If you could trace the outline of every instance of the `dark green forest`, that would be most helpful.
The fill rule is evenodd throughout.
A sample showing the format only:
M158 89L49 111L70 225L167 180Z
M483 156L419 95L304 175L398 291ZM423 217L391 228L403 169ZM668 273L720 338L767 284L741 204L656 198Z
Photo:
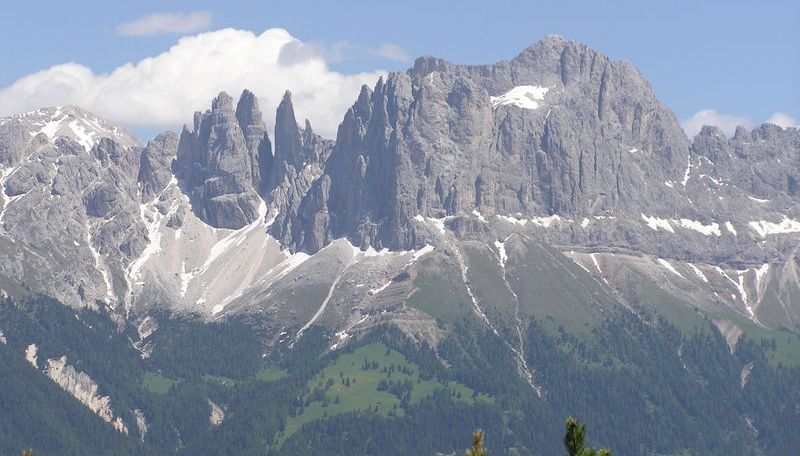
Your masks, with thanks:
M611 449L618 455L669 455L792 454L800 445L800 434L786 429L800 429L800 368L770 363L765 354L775 341L742 339L734 355L711 322L686 335L667 323L648 324L629 316L603 322L587 338L535 321L527 328L525 353L544 394L540 400L518 373L516 362L506 345L472 318L458 320L436 348L418 344L393 327L382 326L338 351L329 352L332 336L314 327L294 346L262 347L262 334L246 319L208 324L158 313L151 357L143 358L133 346L134 328L120 327L104 312L74 311L44 297L17 302L10 299L0 300L0 326L8 342L0 346L0 454L19 454L28 447L37 455L91 454L260 455L376 454L387 455L463 453L473 429L485 429L485 445L493 455L564 454L564 418L573 415L591 428L586 446ZM25 347L32 342L39 346L39 361L66 355L69 363L99 383L101 394L111 396L113 410L128 424L129 436L119 434L24 360ZM217 426L210 423L211 402L224 409L225 418ZM132 411L141 410L147 420L147 434L140 436ZM752 362L752 373L742 388L741 371Z

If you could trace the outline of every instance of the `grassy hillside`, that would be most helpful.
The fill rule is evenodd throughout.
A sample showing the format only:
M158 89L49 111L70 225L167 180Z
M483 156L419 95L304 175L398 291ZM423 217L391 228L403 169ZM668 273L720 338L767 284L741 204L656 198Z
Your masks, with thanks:
M435 392L446 390L457 401L473 404L477 401L492 401L489 396L476 393L471 389L456 382L442 382L423 373L418 366L408 361L405 356L381 343L373 343L357 348L350 353L342 353L335 361L310 380L298 402L297 413L287 420L285 429L278 437L279 442L292 435L303 425L318 419L334 417L349 412L367 412L386 417L404 415L404 407L410 404L414 405Z

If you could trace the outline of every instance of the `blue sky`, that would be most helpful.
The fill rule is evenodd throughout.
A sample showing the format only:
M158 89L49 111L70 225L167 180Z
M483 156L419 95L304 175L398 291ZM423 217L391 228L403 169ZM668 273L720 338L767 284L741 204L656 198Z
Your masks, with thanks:
M778 112L800 120L800 1L577 1L569 2L543 1L419 1L397 2L339 0L335 2L213 1L53 2L44 7L41 2L8 2L0 19L0 38L5 44L0 64L0 93L24 76L64 63L75 62L99 75L169 50L182 35L194 35L227 27L259 33L271 28L283 28L294 38L310 45L333 72L358 75L367 82L379 70L403 70L413 63L404 56L436 55L458 63L489 63L511 57L550 32L583 42L615 59L631 60L651 83L657 95L684 120L709 108L733 122L758 124ZM138 36L122 33L119 26L147 15L166 12L187 13L206 13L182 32ZM18 101L0 105L1 112L28 106ZM121 119L139 131L156 126ZM361 83L354 80L343 83L347 90ZM267 102L271 105L274 90L269 86ZM115 110L99 105L101 115ZM726 119L706 113L711 122ZM308 107L310 118L323 115ZM214 93L203 93L201 98L208 101ZM57 95L49 94L40 98L46 102ZM339 105L331 100L328 109ZM305 97L310 107L313 97ZM23 93L6 91L7 95Z

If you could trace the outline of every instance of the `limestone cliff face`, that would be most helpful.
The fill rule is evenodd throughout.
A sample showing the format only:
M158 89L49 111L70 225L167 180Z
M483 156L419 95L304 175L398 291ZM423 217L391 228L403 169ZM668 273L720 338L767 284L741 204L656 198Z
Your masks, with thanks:
M410 222L416 214L435 218L477 211L488 214L557 215L576 217L622 211L629 213L650 212L651 201L658 198L671 213L684 197L661 183L680 180L689 157L689 144L674 115L656 99L649 85L631 64L615 62L583 45L549 36L510 61L484 66L458 66L433 57L421 57L407 73L394 73L370 90L365 87L341 124L333 152L325 167L325 176L305 206L311 213L296 222L309 224L302 230L317 238L351 237L356 244L405 249L421 244L421 236Z
M253 186L260 194L264 193L268 185L269 177L273 162L272 145L263 120L256 96L248 90L244 90L236 107L236 117L245 139L251 168L251 173Z
M448 250L453 236L489 246L515 232L580 258L581 252L616 254L628 253L696 265L714 265L720 284L752 289L729 304L761 322L800 321L791 303L797 286L797 237L800 232L800 132L768 124L727 138L717 129L707 128L689 142L671 111L660 102L640 73L629 63L617 62L581 44L550 35L510 60L488 65L458 65L433 57L420 57L406 73L393 73L362 90L344 116L334 143L315 134L309 121L297 122L290 92L277 107L274 143L270 140L255 94L245 90L237 103L223 92L178 135L166 131L143 146L120 129L74 107L55 107L0 120L0 241L0 278L80 307L125 304L124 310L163 302L183 310L217 314L234 300L260 302L256 288L275 282L296 264L344 238L371 255L385 247L395 252L434 247ZM756 295L773 303L773 311L759 313L749 298ZM767 270L780 275L779 291L766 291ZM720 288L708 292L714 302L732 294Z
M177 152L179 136L172 132L163 132L147 143L140 156L140 165L137 179L141 192L142 202L150 201L161 193L173 177L172 166Z
M236 229L243 227L257 218L260 199L261 176L269 173L269 143L254 97L248 92L244 93L235 112L232 97L223 92L213 100L211 110L195 114L193 131L184 128L179 141L176 164L176 174L188 189L192 197L194 210L201 218L214 227Z
M271 232L280 242L298 250L317 251L332 240L327 230L327 209L316 205L325 199L324 190L329 179L320 180L325 164L329 157L333 148L333 142L322 138L314 133L310 123L307 119L304 128L299 127L296 120L290 92L286 92L277 110L276 116L274 164L268 187L270 191L268 198L272 205L275 217Z

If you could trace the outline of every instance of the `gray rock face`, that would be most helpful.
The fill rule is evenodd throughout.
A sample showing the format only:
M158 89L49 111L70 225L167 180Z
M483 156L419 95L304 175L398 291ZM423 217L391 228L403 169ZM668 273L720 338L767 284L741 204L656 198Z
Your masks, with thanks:
M335 147L324 169L330 180L329 201L316 201L305 205L331 211L326 237L350 236L357 244L401 249L419 246L422 240L411 222L414 216L441 217L477 210L486 214L558 215L576 217L622 211L630 213L648 212L657 198L671 211L683 197L660 183L679 179L686 166L690 147L674 115L656 99L650 88L631 64L614 62L581 44L549 36L510 61L484 66L458 66L436 58L420 58L408 73L393 73L371 91L365 88L341 124ZM317 217L313 226L303 231L319 231L324 223ZM520 89L530 92L515 100L513 94ZM513 98L508 104L496 97L504 96ZM538 90L541 98L532 102Z
M161 193L173 177L172 169L172 165L177 153L178 145L178 136L174 133L169 131L159 135L148 143L141 153L139 172L137 178L140 187L142 198L142 202L149 201Z
M759 199L789 198L797 202L800 197L800 130L792 128L785 129L771 124L765 124L748 132L741 127L736 130L734 137L729 139L720 131L713 127L704 127L694 139L691 152L705 159L703 163L711 168L707 174L749 193Z
M260 194L264 194L269 181L269 177L273 162L272 147L258 104L257 98L252 92L245 90L242 94L236 108L236 117L243 132L251 160L251 171L253 179L253 184Z
M270 190L269 197L276 217L270 232L281 242L297 250L308 250L314 252L328 244L332 239L328 230L327 208L324 207L330 182L329 178L319 179L323 172L323 167L333 148L333 142L322 138L314 133L308 120L302 130L297 124L291 99L291 93L287 91L276 113L275 146L275 155L271 178L268 186Z
M259 134L257 107L251 94L244 93L240 108L241 119L245 120L244 127L240 124L235 112L232 98L224 92L213 100L211 110L195 114L193 131L184 128L179 141L176 164L176 173L190 192L195 212L204 220L214 227L236 229L243 227L257 218L260 199L258 192L262 170L258 166L265 161L259 154L267 147L262 145L267 133ZM259 170L259 175L254 177L254 168ZM244 129L249 135L245 138Z
M292 284L281 279L313 254L314 273L297 272L314 291L327 287L330 274L370 261L370 274L349 279L371 294L390 279L379 265L391 259L401 269L434 250L456 262L466 285L469 258L456 253L468 243L489 252L512 235L563 254L605 284L636 301L626 268L644 273L700 308L732 311L762 326L800 328L800 311L794 302L800 287L797 246L800 235L800 132L768 124L727 138L715 128L705 128L690 144L670 110L660 103L637 70L626 62L615 62L581 44L549 36L510 61L478 66L457 65L432 57L421 57L407 73L394 73L363 90L344 117L335 143L315 135L308 120L299 126L288 91L277 109L274 152L254 94L246 90L237 103L224 92L179 135L164 132L142 148L122 131L75 107L50 108L0 121L0 249L8 260L0 263L0 279L48 294L74 306L92 305L97 301L132 303L133 308L164 303L172 308L216 315L258 304L272 286L286 291L286 315L293 315L295 304ZM268 206L266 220L256 223L262 202ZM277 317L277 326L297 324ZM340 307L343 317L357 307ZM407 285L390 285L405 294ZM355 252L345 238L363 250Z
M0 215L0 249L6 259L0 267L0 275L34 290L57 298L66 304L77 307L95 307L100 300L115 305L121 302L126 290L123 272L129 261L141 253L148 238L138 213L137 183L135 177L138 172L140 150L135 147L125 147L110 138L100 139L89 151L70 137L58 137L50 141L41 133L28 139L19 151L26 157L3 167L2 192L4 201ZM30 129L30 124L21 123L23 128Z

